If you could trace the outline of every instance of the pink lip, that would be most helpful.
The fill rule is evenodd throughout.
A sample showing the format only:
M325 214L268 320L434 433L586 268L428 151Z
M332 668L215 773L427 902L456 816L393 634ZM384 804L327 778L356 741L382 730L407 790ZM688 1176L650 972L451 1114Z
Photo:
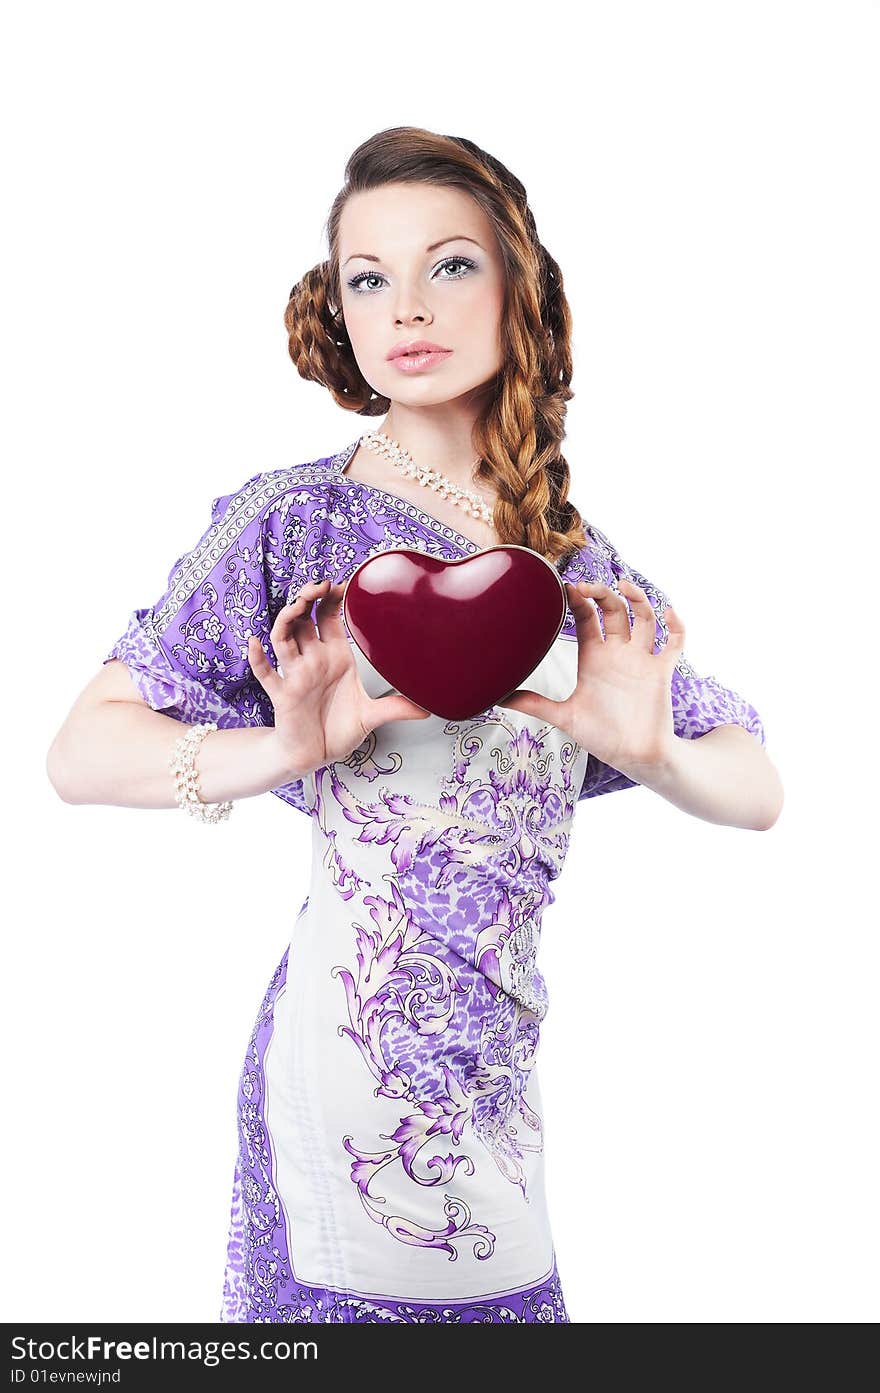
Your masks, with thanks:
M426 340L417 339L406 343L401 343L394 346L387 355L388 360L393 360L402 355L413 353L438 353L442 354L452 352L443 346Z
M397 369L405 374L414 374L430 368L443 362L451 356L451 350L436 352L427 352L412 354L399 354L392 360L393 364Z

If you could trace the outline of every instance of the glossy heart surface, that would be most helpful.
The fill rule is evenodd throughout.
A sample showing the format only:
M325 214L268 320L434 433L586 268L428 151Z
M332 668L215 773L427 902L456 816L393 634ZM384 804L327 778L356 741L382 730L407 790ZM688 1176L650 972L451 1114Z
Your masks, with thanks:
M503 543L464 558L447 561L410 548L393 548L366 559L351 575L343 592L343 616L352 638L367 659L392 687L436 716L451 720L471 719L509 696L543 660L561 629L565 617L566 597L562 580L550 562L528 547Z

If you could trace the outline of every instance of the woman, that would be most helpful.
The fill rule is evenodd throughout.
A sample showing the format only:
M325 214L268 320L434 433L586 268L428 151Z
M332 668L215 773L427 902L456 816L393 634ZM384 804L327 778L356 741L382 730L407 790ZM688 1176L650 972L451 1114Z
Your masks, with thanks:
M535 1061L548 996L535 961L543 913L564 862L577 801L642 783L696 817L742 827L769 828L783 798L756 709L712 677L699 677L683 655L684 626L663 595L568 501L569 469L559 450L571 377L570 316L559 268L539 241L522 183L471 141L400 127L377 134L354 152L328 222L329 257L295 284L284 317L298 373L325 386L344 409L385 420L330 456L250 477L236 492L215 499L205 535L177 561L156 604L135 611L100 673L108 739L127 755L87 767L80 746L59 736L49 761L53 782L68 800L183 808L206 821L228 815L234 800L270 790L312 819L313 878L254 1025L239 1085L239 1130L222 1320L233 1322L568 1322L545 1198L541 1099ZM557 567L568 602L563 629L525 688L469 721L443 721L393 690L349 638L340 610L344 582L369 555L403 545L451 561L503 542L528 546Z

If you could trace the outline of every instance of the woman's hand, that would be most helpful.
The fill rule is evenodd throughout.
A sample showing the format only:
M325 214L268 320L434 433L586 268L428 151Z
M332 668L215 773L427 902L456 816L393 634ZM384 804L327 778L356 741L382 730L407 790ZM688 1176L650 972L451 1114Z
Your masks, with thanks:
M638 774L665 762L675 738L671 690L673 667L683 651L685 628L672 606L667 604L664 615L669 631L668 642L655 654L655 612L642 587L622 578L619 582L620 595L603 583L565 583L569 604L576 621L578 642L577 685L565 701L554 701L528 689L518 689L501 705L554 724L605 764L637 780ZM604 639L593 600L601 607L605 630ZM631 627L624 594L635 615Z
M251 669L272 702L275 714L275 730L283 758L296 778L328 763L346 758L378 726L390 720L426 719L431 713L399 693L373 699L364 690L340 615L344 586L327 581L306 583L295 601L279 611L269 637L283 673L272 666L258 637L249 639L248 656ZM312 620L309 609L318 596L316 623Z

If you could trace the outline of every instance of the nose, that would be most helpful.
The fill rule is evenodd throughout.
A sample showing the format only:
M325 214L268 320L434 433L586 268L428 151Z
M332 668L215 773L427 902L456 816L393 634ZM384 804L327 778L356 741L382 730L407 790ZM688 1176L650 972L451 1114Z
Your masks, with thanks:
M431 321L433 317L427 303L421 299L420 286L400 284L394 308L396 325L415 323L424 324Z

